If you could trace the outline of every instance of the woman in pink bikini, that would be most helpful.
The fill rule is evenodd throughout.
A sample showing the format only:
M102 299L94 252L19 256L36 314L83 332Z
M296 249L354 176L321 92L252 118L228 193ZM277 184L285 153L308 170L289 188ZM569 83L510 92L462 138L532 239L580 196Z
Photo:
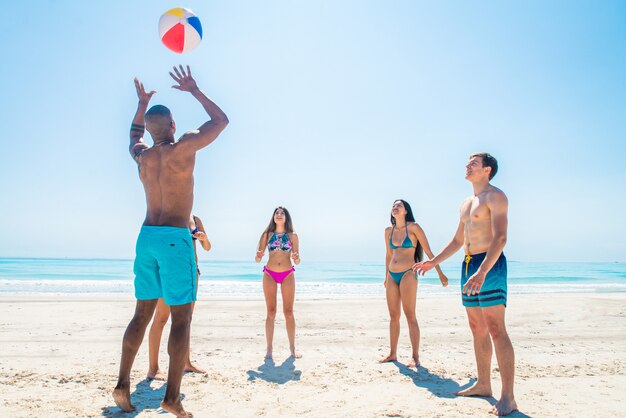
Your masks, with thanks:
M265 357L272 360L274 326L277 307L277 288L280 283L283 304L283 309L290 348L291 356L297 358L302 357L295 351L295 330L296 326L293 311L293 307L295 296L295 283L294 268L291 261L296 265L300 263L299 252L299 243L297 234L293 232L291 216L286 208L280 206L274 210L272 219L260 238L256 254L255 261L260 263L265 253L265 246L268 250L269 259L263 270L263 287L267 308L266 327L267 352Z

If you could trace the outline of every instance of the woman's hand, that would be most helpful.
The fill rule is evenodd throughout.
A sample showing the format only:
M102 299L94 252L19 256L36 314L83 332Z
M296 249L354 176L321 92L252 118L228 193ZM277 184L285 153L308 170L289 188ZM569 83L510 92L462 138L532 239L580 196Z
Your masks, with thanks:
M298 252L292 252L291 257L295 264L298 265L300 263L300 259L299 254Z
M439 278L443 287L447 287L448 285L448 279L446 275L445 274L441 274L440 276L439 274Z
M255 260L257 263L261 261L264 255L264 251L260 250L257 250L255 258Z
M207 236L204 232L200 231L198 231L192 235L195 238L202 242L204 242L208 240Z
M200 244L205 251L210 251L211 247L211 244L205 232L201 231L197 231L196 233L192 234L193 237L197 239L200 243Z

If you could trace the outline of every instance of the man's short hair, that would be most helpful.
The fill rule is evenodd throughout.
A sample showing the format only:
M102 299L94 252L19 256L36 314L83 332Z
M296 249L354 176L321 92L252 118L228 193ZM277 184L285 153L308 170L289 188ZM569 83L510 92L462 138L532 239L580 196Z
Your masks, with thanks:
M148 118L172 118L172 114L170 110L170 109L163 105L154 105L146 112L145 117Z
M162 105L154 105L145 113L146 127L153 137L159 137L166 133L169 129L173 120L170 109Z
M483 167L490 167L491 169L489 176L490 181L496 174L498 170L498 165L497 161L493 156L488 153L483 152L481 153L476 153L471 155L470 158L479 157L481 158Z

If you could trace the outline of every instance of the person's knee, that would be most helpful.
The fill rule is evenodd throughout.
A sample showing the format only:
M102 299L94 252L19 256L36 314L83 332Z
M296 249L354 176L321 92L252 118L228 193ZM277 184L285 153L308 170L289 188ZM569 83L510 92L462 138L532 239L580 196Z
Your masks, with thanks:
M283 308L283 313L286 319L291 319L294 317L294 313L293 308Z
M267 319L274 320L276 316L277 310L275 306L273 306L267 308Z
M405 313L408 325L411 327L416 327L418 326L418 322L416 317L415 314L412 314L406 315L406 313Z
M132 325L136 327L141 328L146 328L147 326L150 322L152 318L152 312L150 312L146 310L140 310L136 312L131 322Z
M486 319L488 331L492 338L496 340L503 338L508 338L507 331L506 333L506 328L503 322L488 318Z
M469 318L469 323L470 329L473 335L476 336L483 336L488 335L489 331L487 325L486 327L485 321L480 318Z
M390 321L393 322L399 322L400 320L400 315L401 317L400 311L390 311Z
M177 326L190 324L192 315L192 310L190 304L185 305L177 306L176 307L171 307L171 312L172 326Z
M160 315L158 315L154 317L153 322L153 326L159 327L160 328L164 328L169 319L169 315L164 316Z

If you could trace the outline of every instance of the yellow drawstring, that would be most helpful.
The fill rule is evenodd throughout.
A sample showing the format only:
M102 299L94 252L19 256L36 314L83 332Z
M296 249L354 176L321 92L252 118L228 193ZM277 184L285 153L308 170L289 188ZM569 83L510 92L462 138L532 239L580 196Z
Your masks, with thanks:
M472 258L471 255L467 254L466 254L465 258L466 268L466 277L468 276L468 272L469 262L470 262Z

